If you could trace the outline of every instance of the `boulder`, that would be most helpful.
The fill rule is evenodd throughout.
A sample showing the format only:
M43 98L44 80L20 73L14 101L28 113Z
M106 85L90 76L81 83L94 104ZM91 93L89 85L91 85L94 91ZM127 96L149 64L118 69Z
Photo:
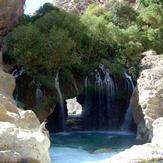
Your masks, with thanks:
M70 116L81 116L82 112L82 107L77 101L76 96L75 98L66 100L68 112L69 117Z
M38 163L50 163L50 159L48 150L50 146L50 140L49 142L48 132L41 132L44 131L40 129L40 123L33 111L29 110L25 111L17 107L13 99L12 98L12 93L14 89L15 85L15 81L13 77L9 74L5 73L0 67L0 162L11 163L21 162Z
M33 130L37 131L40 126L40 123L38 119L32 110L27 110L29 111L20 110L19 108L19 113L20 117L18 121L19 121L19 126L25 129L32 130Z
M10 150L6 150L4 151L0 151L0 157L1 163L16 163L21 162L21 158L20 154L14 151Z
M5 122L0 122L0 152L2 151L9 150L9 149L18 153L19 154L21 159L25 159L30 158L35 159L41 162L42 163L46 163L50 162L50 160L48 154L48 148L50 144L49 141L48 137L42 133L38 131L34 131L21 128L11 123Z
M163 149L163 117L161 118L160 118L154 121L153 126L153 136L152 143L162 147Z
M142 60L140 66L140 75L137 81L137 88L134 93L131 100L133 111L134 118L137 125L142 127L138 127L138 135L139 139L142 132L142 130L147 131L145 132L144 133L145 137L142 136L142 141L149 141L153 138L152 132L153 134L152 128L153 130L152 124L154 121L160 117L163 117L163 65L163 55L157 55L155 51L150 50L142 54L144 58ZM143 128L143 124L144 122L144 126Z
M15 79L12 75L5 73L0 67L0 92L4 94L2 95L7 95L11 97L12 97L13 92L15 88Z

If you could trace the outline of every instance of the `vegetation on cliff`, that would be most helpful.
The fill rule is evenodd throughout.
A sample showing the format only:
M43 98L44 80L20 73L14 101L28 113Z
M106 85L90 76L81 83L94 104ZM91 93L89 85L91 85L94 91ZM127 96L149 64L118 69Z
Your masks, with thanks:
M27 76L31 76L31 83L35 82L35 87L42 86L46 91L46 96L40 104L35 104L34 100L35 100L36 93L33 88L29 91L31 96L26 101L21 99L25 96L18 96L18 102L20 99L25 108L31 107L37 113L52 107L56 104L58 100L54 90L55 88L55 82L54 77L57 71L59 72L59 79L61 83L61 89L64 89L63 95L65 99L77 94L76 90L72 91L71 86L78 84L78 81L95 72L95 71L102 62L112 73L119 77L123 72L126 67L133 76L137 77L138 73L138 67L141 57L140 53L149 49L153 49L159 53L163 51L162 43L163 45L163 10L161 4L153 3L155 1L142 0L142 4L140 8L136 10L126 4L116 3L111 3L103 7L96 5L89 6L83 15L79 16L76 12L67 12L61 9L55 7L50 4L46 4L39 9L33 16L24 15L21 19L20 23L13 29L9 33L6 37L6 42L7 50L4 59L7 63L19 66L23 65ZM80 93L84 90L79 88L81 92L77 92ZM70 89L66 92L65 88ZM25 89L29 88L31 86L27 86ZM16 92L20 95L20 91Z
M73 74L86 75L92 71L101 63L110 69L111 72L120 74L123 70L124 67L128 68L133 75L137 75L138 69L138 64L141 57L140 53L148 49L154 49L159 53L163 51L162 43L163 45L163 10L160 4L154 3L148 3L144 1L145 7L139 10L135 10L126 4L122 4L116 2L108 4L104 7L93 5L89 6L83 15L79 16L74 12L69 13L63 10L56 8L49 4L46 4L38 10L34 16L30 17L25 15L19 25L10 32L6 38L7 51L5 57L5 61L19 65L24 65L28 73L37 76L52 76L54 72L59 71L62 79L67 80L73 78Z

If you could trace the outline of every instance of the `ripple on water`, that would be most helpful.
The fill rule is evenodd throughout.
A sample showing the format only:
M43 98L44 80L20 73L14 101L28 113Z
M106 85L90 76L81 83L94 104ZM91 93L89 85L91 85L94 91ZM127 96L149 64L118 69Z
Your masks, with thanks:
M105 131L97 132L92 132L88 131L90 132L81 132L63 133L55 134L51 135L51 144L50 153L52 160L52 162L57 163L99 163L106 159L123 150L130 147L131 146L135 143L135 136L133 133L121 132L103 132Z

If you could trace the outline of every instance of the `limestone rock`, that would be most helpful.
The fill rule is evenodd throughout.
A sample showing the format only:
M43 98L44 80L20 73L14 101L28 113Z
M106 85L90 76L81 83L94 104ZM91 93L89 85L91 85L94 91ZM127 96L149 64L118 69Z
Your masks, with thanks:
M5 73L0 67L0 92L1 92L5 95L13 96L12 95L15 88L15 81L14 77L9 74Z
M78 13L83 13L88 5L95 3L100 4L104 4L106 0L53 0L54 5L58 7L60 7L68 11L70 11L74 10L80 12Z
M21 158L20 154L14 151L10 150L6 150L4 151L0 151L0 159L1 163L16 163L21 162Z
M90 4L98 4L103 6L104 5L108 3L106 2L113 2L111 1L115 2L116 1L122 3L127 3L134 7L135 8L137 8L139 5L138 0L108 0L110 1L104 0L53 0L53 4L58 7L60 7L68 11L70 11L74 10L78 12L80 14L82 14Z
M33 111L25 111L20 109L16 106L14 101L12 98L12 93L14 89L15 85L15 81L13 77L11 75L4 73L2 69L0 69L0 124L0 162L10 163L19 162L49 163L50 161L48 150L50 146L50 142L48 136L48 134L43 133L40 129L40 125L39 121Z
M67 104L68 114L70 116L80 116L82 113L82 106L78 103L76 98L72 98L74 99L70 99L66 100Z
M17 24L18 22L18 20L19 16L23 14L24 10L24 8L25 0L0 0L0 38L4 36L10 28Z
M51 161L50 160L48 156L48 149L49 145L50 145L48 137L46 136L42 133L37 131L33 132L33 131L20 128L18 128L13 124L5 122L0 122L0 149L3 151L10 149L13 151L17 152L21 157L22 158L32 158L37 160L43 163L47 163Z
M152 123L153 127L153 136L152 143L156 144L160 146L162 146L163 149L163 117L161 118L160 118L154 121L153 125Z
M132 148L125 150L127 151L122 152L117 155L114 156L110 159L106 161L106 163L118 163L116 162L125 163L137 163L152 162L163 160L163 149L159 146L151 144L143 144L145 145L133 146ZM105 163L105 160L104 162Z
M34 113L33 111L29 110L27 111L19 110L20 119L19 120L19 126L25 129L33 130L37 131L40 126L40 123L38 119Z
M152 138L152 125L153 121L159 118L159 117L163 117L163 70L163 55L158 55L153 51L151 50L144 53L143 52L144 57L141 62L140 67L141 71L140 72L140 76L137 82L138 92L139 97L139 101L138 102L142 109L142 112L144 116L145 124L146 128L150 131L149 134L149 140L153 139Z

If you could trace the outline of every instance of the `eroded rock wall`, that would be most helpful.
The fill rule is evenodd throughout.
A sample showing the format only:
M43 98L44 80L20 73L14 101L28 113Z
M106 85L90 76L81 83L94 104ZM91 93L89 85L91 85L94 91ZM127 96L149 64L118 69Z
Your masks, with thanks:
M134 7L136 7L138 3L138 0L53 0L53 4L58 7L60 7L68 11L70 11L74 10L78 12L80 14L82 14L89 5L92 4L104 5L110 2L114 2L116 1L122 3L127 3Z
M24 10L24 8L25 0L0 0L0 45L2 40L2 39L6 34L10 28L14 26L18 23L19 17L20 16L23 14Z
M80 12L78 13L83 13L87 6L94 3L99 4L103 4L107 1L105 0L53 0L53 4L56 6L60 7L68 11L70 11L74 10Z
M138 138L143 141L150 141L152 138L153 129L152 124L155 120L161 117L163 117L163 55L157 55L155 51L150 50L142 54L144 57L141 62L140 67L140 74L139 78L137 82L137 88L134 93L131 102L132 100L132 105L135 121L137 123L138 127Z

